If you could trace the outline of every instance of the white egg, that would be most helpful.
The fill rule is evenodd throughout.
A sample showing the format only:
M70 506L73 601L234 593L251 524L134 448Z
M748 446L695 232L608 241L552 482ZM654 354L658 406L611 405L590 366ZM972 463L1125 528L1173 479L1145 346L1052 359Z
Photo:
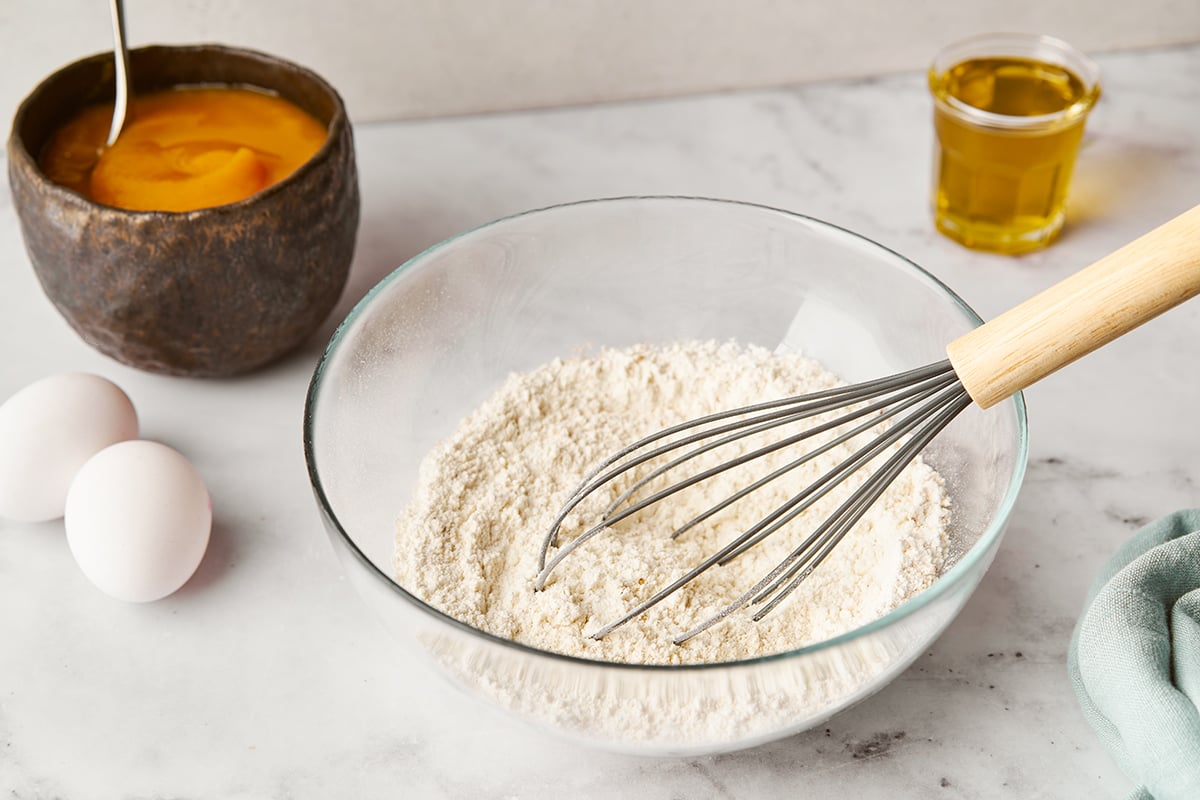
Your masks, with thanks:
M64 521L67 541L74 558L86 577L107 595L130 602L150 602L175 592L191 577L203 558L210 536L212 516L209 494L199 474L181 454L162 444L149 441L124 441L102 450L85 463L76 476L67 497Z
M0 406L0 517L29 522L54 519L63 516L66 494L76 473L88 459L107 446L138 437L137 415L127 395L113 383L99 376L85 373L63 373L44 378L17 392Z

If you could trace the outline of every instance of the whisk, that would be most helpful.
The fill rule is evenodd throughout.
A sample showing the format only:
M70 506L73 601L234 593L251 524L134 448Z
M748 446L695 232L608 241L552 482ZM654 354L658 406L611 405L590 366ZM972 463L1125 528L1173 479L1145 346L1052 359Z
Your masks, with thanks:
M759 621L788 597L824 560L924 447L971 403L988 408L1200 292L1200 210L1197 206L948 344L945 361L876 380L717 412L668 427L620 449L593 469L568 498L543 540L534 587L542 591L554 569L575 550L617 523L728 470L828 433L828 440L725 497L672 532L674 538L792 470L859 437L873 436L845 459L698 564L589 637L598 640L648 610L714 566L723 565L785 527L806 510L881 456L884 460L812 531L757 583L713 615L673 639L679 645L750 604L762 606L751 617ZM699 457L738 440L822 415L810 427L680 478L653 492L646 488ZM594 524L559 548L559 532L565 520L585 499L644 465L649 472L620 493Z

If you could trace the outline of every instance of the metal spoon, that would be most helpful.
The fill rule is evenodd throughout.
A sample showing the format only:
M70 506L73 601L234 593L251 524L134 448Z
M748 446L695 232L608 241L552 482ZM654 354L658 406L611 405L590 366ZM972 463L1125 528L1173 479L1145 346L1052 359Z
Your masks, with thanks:
M128 54L126 49L123 7L123 0L110 0L114 40L115 84L115 101L112 121L106 144L111 147L117 139L123 127L127 111L129 88Z

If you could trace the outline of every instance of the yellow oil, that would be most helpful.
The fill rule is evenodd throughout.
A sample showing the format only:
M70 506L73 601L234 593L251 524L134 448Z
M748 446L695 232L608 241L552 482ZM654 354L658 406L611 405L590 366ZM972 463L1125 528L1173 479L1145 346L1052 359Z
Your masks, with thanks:
M1062 228L1067 191L1083 131L1085 118L1097 90L1060 65L1020 57L992 57L966 60L941 73L929 75L934 98L937 151L935 155L935 220L939 231L969 247L1005 253L1020 253L1048 245Z

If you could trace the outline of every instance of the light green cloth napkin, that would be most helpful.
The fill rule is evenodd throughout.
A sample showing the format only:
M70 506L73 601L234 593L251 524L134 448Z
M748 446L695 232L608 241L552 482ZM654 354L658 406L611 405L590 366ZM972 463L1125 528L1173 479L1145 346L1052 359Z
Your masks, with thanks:
M1122 768L1139 786L1130 800L1200 800L1200 535L1200 508L1170 514L1145 526L1115 554L1093 586L1071 642L1068 665L1071 679L1085 716Z

